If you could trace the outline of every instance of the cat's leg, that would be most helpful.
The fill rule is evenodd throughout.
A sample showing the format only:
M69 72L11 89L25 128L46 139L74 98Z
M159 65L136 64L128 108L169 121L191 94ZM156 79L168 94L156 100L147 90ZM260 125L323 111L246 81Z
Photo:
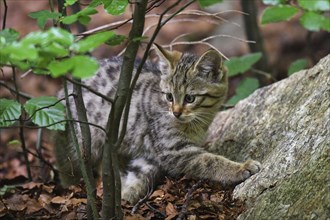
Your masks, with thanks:
M129 201L131 204L135 204L139 199L144 197L148 193L153 190L154 183L158 177L159 172L159 168L155 165L143 158L136 158L138 159L133 159L130 163L128 167L125 171L121 172L121 177L122 189L121 193L122 195L122 199Z
M174 145L171 149L164 151L160 157L160 159L166 168L166 170L169 174L176 175L183 173L191 177L196 178L208 179L220 182L226 185L230 185L237 184L244 181L252 175L258 172L261 168L261 164L258 162L253 160L249 160L243 163L234 162L222 156L213 154L208 152L201 148L188 143L183 145L181 142L179 146L178 144L179 150Z

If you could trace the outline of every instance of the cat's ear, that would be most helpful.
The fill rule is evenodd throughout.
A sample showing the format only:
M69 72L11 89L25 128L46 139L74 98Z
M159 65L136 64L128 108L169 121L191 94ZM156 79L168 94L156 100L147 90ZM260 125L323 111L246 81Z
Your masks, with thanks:
M219 82L223 80L226 76L226 68L225 68L222 56L218 51L212 49L207 51L199 58L195 65L195 69L197 72L197 76L211 80L213 82Z
M155 43L154 42L155 47L154 47L160 59L161 66L164 68L167 68L174 69L175 67L178 63L182 55L182 53L177 51L170 51L163 48L159 45Z

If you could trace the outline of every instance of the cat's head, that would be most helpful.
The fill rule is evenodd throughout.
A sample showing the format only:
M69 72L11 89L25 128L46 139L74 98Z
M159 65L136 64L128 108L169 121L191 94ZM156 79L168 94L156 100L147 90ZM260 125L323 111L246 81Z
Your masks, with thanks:
M183 123L193 122L198 122L208 124L223 103L227 95L228 83L226 74L226 70L223 64L222 56L215 50L209 50L207 51L199 57L191 54L183 54L177 51L168 51L156 45L156 50L160 58L160 68L162 75L160 85L161 91L163 94L163 98L167 103L170 116Z

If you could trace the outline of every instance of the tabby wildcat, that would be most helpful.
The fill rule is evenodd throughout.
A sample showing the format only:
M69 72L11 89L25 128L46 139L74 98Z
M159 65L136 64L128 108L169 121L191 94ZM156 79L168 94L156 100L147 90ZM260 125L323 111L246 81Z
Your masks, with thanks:
M158 66L149 61L147 61L136 85L132 98L126 136L119 151L119 157L121 169L122 193L122 198L134 204L150 187L160 176L185 174L190 177L207 179L220 182L224 184L237 184L243 181L260 170L260 162L249 160L244 163L238 163L208 152L202 147L207 130L215 115L225 99L228 87L226 73L220 54L214 50L207 51L200 57L191 54L174 51L168 51L156 45L160 61ZM60 177L63 185L67 186L79 182L81 175L78 165L77 157L68 131L57 134L55 138L57 165L60 172ZM101 61L99 70L93 78L85 80L84 84L114 99L122 61L121 57ZM89 122L105 127L111 106L108 102L86 90L83 93ZM92 153L91 157L94 169L99 167L102 156L102 147L105 141L105 135L103 131L97 128L90 126L92 138ZM70 101L74 114L75 110L73 100ZM76 132L81 140L79 127Z

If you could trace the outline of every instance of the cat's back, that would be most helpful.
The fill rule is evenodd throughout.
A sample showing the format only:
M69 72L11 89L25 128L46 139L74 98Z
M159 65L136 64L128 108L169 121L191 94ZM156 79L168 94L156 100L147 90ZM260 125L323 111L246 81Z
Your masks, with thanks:
M96 74L91 78L84 80L84 84L112 99L117 89L117 85L119 80L123 59L122 57L111 57L113 58L103 59L99 61L99 68ZM151 81L160 82L160 71L158 67L157 63L152 62L149 60L147 60L144 65L138 80L136 84L135 90L139 90L142 84L149 83ZM140 63L140 60L137 60L134 65L133 78Z

